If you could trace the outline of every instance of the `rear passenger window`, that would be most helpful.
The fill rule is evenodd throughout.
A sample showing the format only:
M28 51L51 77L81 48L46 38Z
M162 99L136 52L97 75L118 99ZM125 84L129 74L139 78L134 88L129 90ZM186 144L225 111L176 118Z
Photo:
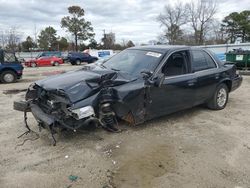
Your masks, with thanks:
M206 52L198 50L193 50L195 51L192 51L193 58L192 67L192 71L195 72L208 69L213 68L217 67L216 66L213 60Z
M211 57L210 55L205 52L203 52L203 53L205 57L207 62L208 68L216 68L215 62L214 61Z

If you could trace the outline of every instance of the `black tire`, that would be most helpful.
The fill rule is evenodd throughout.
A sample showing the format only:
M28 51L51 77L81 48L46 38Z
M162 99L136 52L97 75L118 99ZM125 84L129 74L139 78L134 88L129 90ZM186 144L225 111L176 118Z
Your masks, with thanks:
M75 62L76 65L81 65L81 62L78 58Z
M59 62L54 62L53 66L59 66L60 65Z
M5 70L7 71L3 71L0 76L0 78L1 82L6 83L11 83L16 82L17 78L17 76L15 72L10 70Z
M212 98L208 101L207 106L209 108L213 110L221 110L225 108L227 104L228 100L228 95L229 91L227 85L223 83L219 85L217 86L219 87L217 87L215 92Z

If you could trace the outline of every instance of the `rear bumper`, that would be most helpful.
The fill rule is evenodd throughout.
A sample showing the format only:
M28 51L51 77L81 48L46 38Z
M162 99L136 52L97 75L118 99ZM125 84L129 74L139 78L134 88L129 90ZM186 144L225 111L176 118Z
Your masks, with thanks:
M236 77L232 80L232 84L231 91L233 91L240 87L242 83L243 78L242 77L241 75L237 75L237 77Z

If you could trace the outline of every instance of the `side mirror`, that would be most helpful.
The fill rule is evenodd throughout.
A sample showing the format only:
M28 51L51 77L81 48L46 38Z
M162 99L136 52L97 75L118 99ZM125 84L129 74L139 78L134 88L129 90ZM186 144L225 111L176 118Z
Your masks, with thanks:
M164 81L165 77L165 75L161 73L155 78L154 86L155 85L157 87L161 87Z
M153 74L153 72L148 70L142 70L141 73L144 79L146 79L150 78Z

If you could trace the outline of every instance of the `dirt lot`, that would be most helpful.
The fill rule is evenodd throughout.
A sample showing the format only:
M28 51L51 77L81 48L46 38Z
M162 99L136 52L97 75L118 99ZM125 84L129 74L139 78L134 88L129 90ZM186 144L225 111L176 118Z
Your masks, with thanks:
M17 137L25 131L22 113L12 110L13 101L24 96L24 92L13 91L13 89L25 90L30 83L38 79L66 70L71 70L78 67L67 65L58 67L38 68L26 68L22 80L14 84L0 85L0 119L0 187L38 188L49 187L59 188L76 187L98 188L121 187L141 187L145 188L156 187L175 187L182 188L209 187L246 188L250 186L250 77L245 77L242 87L231 94L228 106L223 111L212 111L202 107L198 107L148 122L137 127L121 126L123 130L121 133L109 133L103 130L85 131L64 133L57 136L57 146L53 147L49 133L44 129L40 134L40 138L36 140L36 134L30 134L18 139ZM29 123L34 131L39 132L35 121L30 115ZM70 174L75 176L76 182L69 179Z

